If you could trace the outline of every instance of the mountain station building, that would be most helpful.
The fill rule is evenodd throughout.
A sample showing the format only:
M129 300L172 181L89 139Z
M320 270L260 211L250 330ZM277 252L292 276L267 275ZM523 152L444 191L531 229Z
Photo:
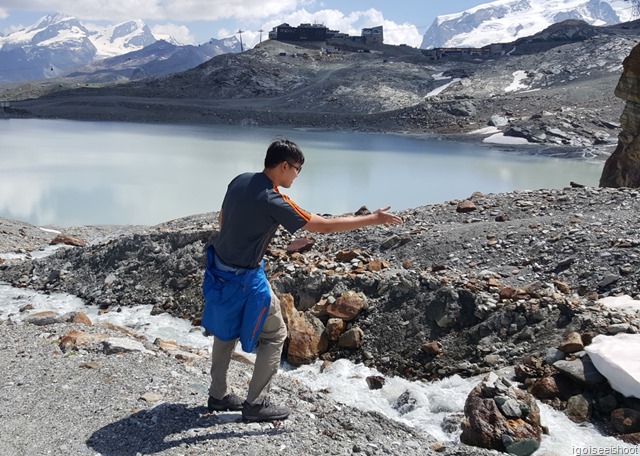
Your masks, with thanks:
M383 27L379 26L375 27L362 29L360 36L350 36L341 32L329 29L325 26L320 24L301 24L297 27L291 27L287 22L273 28L269 33L269 39L281 41L315 41L322 42L333 39L337 39L356 42L368 45L383 43Z

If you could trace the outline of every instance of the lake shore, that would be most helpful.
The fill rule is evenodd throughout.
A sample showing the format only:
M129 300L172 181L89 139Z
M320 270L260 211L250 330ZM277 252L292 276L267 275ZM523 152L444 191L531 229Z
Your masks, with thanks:
M82 121L108 121L176 125L198 125L279 127L306 130L346 131L351 132L393 134L442 139L447 141L480 144L510 152L570 159L603 161L612 153L616 145L614 137L598 145L578 146L574 144L531 143L520 137L502 135L503 129L488 129L488 124L483 124L472 118L431 128L408 120L405 115L397 112L371 114L303 112L267 109L256 109L248 105L243 109L221 107L217 101L195 100L150 99L131 97L110 96L93 97L67 96L17 101L0 113L0 119L21 118L62 119ZM492 134L499 137L487 140Z

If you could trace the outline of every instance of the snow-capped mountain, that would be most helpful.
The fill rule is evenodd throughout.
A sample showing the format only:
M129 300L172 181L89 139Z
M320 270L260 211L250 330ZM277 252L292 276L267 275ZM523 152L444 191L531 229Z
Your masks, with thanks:
M22 30L0 37L0 82L18 82L63 76L73 72L87 77L92 69L101 73L96 79L105 80L114 80L133 76L142 77L167 74L173 71L182 71L197 65L219 54L231 52L240 52L240 45L236 39L214 40L198 46L183 46L171 37L158 37L140 20L130 21L107 27L99 28L82 24L76 17L59 14L44 17L35 24ZM146 48L156 43L160 45L145 52ZM123 56L122 61L116 58Z
M519 38L532 35L543 30L553 24L569 19L582 20L593 26L610 25L634 20L632 4L626 0L498 0L472 8L460 13L438 16L425 34L420 47L424 49L443 47L480 47L493 43L511 42Z
M111 57L139 50L159 40L141 20L135 20L108 27L100 30L93 30L89 37L97 50L97 58Z
M167 75L188 70L218 55L229 53L237 53L241 51L240 41L234 37L222 40L212 39L208 42L197 46L187 45L178 45L162 40L157 41L142 49L117 56L96 61L77 69L66 75L67 77L80 78L85 82L111 82Z
M74 17L59 14L44 17L35 24L19 31L0 37L0 81L10 82L49 78L62 75L71 69L101 58L118 55L137 50L157 41L148 27L141 21L131 21L101 30L91 30Z

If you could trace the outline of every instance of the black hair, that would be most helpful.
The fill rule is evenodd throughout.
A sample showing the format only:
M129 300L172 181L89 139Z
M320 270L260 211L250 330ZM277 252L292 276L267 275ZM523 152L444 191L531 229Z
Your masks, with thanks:
M299 147L294 142L287 139L280 139L271 143L267 150L266 156L264 161L264 165L267 169L276 167L282 162L286 161L292 164L304 164L305 159L303 154Z

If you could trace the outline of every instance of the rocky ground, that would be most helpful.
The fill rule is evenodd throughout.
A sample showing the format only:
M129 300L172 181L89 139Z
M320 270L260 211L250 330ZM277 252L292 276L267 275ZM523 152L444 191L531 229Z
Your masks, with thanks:
M309 362L318 357L329 361L345 357L391 374L413 379L436 379L455 374L470 376L516 366L523 384L533 385L536 378L548 376L553 370L545 361L571 332L579 334L586 343L597 334L637 333L640 329L639 314L607 309L596 302L599 298L626 294L639 298L638 190L583 188L576 185L561 189L470 196L469 200L448 202L401 212L405 224L397 227L371 227L351 233L321 235L302 232L296 241L284 231L278 233L267 255L267 270L275 290L311 326L289 319L290 334L302 332L318 343L299 351L292 335L285 356L292 363ZM202 214L150 227L117 227L110 235L108 227L67 230L66 235L84 236L85 247L67 247L43 259L7 260L0 267L0 279L18 287L29 287L46 292L67 291L110 312L122 306L153 303L156 312L166 312L198 323L202 307L200 285L204 266L203 249L216 233L215 214ZM1 251L29 248L58 235L4 220ZM624 407L640 406L604 388L593 391L576 383L572 395L588 394L594 405L590 413L579 418L606 422L607 414L598 405L604 397ZM356 309L336 331L333 304L345 301L348 296ZM560 408L568 407L566 398L548 400ZM321 328L316 334L308 327Z
M544 190L488 195L474 194L465 202L455 201L399 212L405 221L400 227L372 227L354 232L325 235L299 233L310 245L301 252L286 253L293 238L286 232L278 232L268 253L266 269L278 293L292 294L296 308L327 318L315 305L337 298L350 290L365 295L368 307L351 324L364 329L363 349L352 352L335 349L332 356L346 356L375 366L387 372L414 378L430 378L457 373L471 375L517 362L524 354L542 351L560 341L562 334L570 329L607 332L610 324L626 324L629 331L636 331L639 321L603 312L594 302L601 297L625 294L637 297L639 280L636 189L567 188L560 190ZM109 237L107 227L84 232L88 247L65 248L44 259L5 261L0 272L0 279L20 287L72 293L105 309L152 303L157 311L198 322L202 306L200 286L204 263L204 245L215 236L215 214L203 214L150 227L131 227L128 233L120 227ZM32 227L37 237L20 233L1 237L4 251L54 238L55 233L40 233ZM421 350L423 343L437 339L444 348L436 359L428 359ZM67 229L73 235L84 234L80 229Z
M282 376L278 377L273 388L273 398L287 404L294 410L289 420L279 423L250 424L241 422L239 413L207 413L206 406L209 363L208 358L197 353L142 341L116 327L88 326L82 323L63 323L51 324L35 319L28 325L0 322L0 362L4 375L0 390L1 443L0 452L5 455L24 456L53 454L121 456L135 456L145 454L174 455L276 455L285 452L308 455L333 454L445 455L458 456L496 453L462 445L446 445L436 441L420 431L397 424L375 413L366 413L337 404L320 393L314 393ZM244 385L248 381L249 367L239 362L231 362L230 379L235 385Z

